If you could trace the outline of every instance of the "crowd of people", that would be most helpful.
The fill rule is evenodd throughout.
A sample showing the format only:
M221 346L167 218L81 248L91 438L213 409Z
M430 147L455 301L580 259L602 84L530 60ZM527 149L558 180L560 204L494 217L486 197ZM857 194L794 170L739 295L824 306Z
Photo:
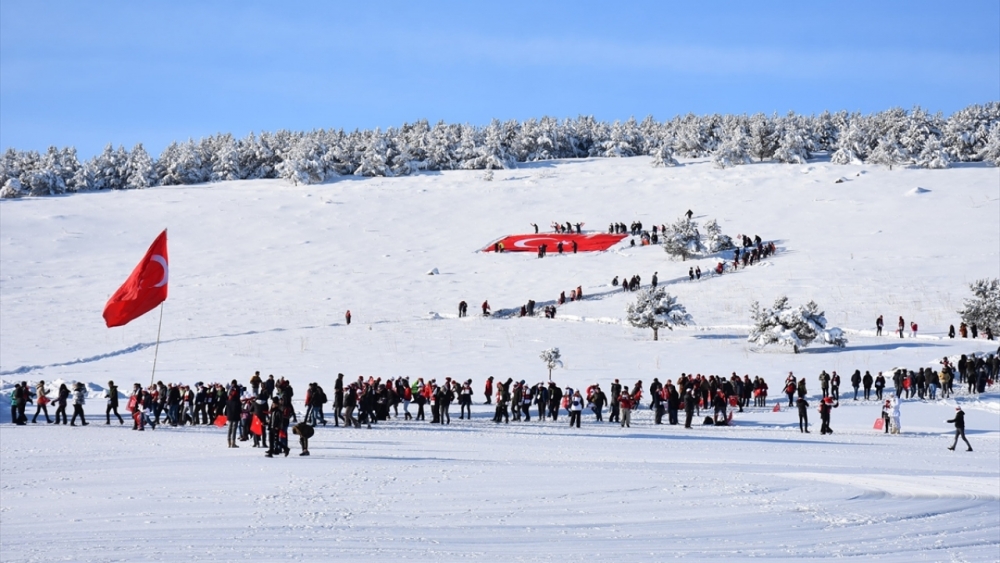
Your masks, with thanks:
M459 406L459 420L472 419L473 381L424 379L359 377L350 383L339 373L334 383L332 400L318 383L309 383L303 397L304 413L300 421L293 403L294 391L289 381L272 375L264 379L258 371L249 379L249 389L238 382L187 385L158 382L145 388L134 383L125 408L136 432L166 424L172 427L214 425L227 428L228 447L237 449L239 442L252 442L253 447L265 449L265 456L289 455L288 432L298 436L303 455L309 455L308 442L316 426L328 426L327 411L335 427L358 428L400 419L450 425L453 403ZM556 421L564 411L571 427L579 428L585 412L592 413L593 421L631 427L633 411L645 407L653 412L653 424L682 425L689 429L694 425L730 425L733 412L742 412L749 407L766 408L769 388L763 378L733 373L730 377L683 373L675 380L654 379L646 388L640 380L629 386L616 378L606 393L598 383L581 388L561 387L552 381L532 384L510 378L500 382L488 376L483 393L486 404L494 405L493 423L526 423ZM849 379L854 392L851 401L879 401L884 432L901 432L901 403L910 400L932 401L953 395L955 383L966 386L969 395L984 392L1000 376L1000 355L984 355L963 355L954 363L944 357L940 370L925 367L915 370L897 369L888 377L855 370ZM73 415L68 425L88 425L83 411L89 394L83 382L51 390L43 380L31 385L26 381L16 384L11 396L11 422L27 424L26 406L30 403L37 405L31 424L42 415L49 424L67 424L66 406L73 404ZM836 371L819 373L821 434L832 434L831 415L841 402L841 377ZM806 380L789 373L783 387L789 408L797 408L800 432L809 433L809 393ZM120 388L111 380L102 393L106 403L104 424L126 423L119 411ZM954 420L957 440L964 439L964 414L959 410ZM883 395L890 381L894 389L891 398ZM55 404L55 420L49 419L49 404ZM773 410L780 410L780 402L775 402Z

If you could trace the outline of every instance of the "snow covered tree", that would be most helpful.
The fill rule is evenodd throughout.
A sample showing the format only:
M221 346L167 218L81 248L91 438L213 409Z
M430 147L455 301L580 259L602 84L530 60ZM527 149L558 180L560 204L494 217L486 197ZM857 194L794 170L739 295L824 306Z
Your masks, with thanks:
M766 159L772 158L777 147L776 131L774 127L774 123L761 113L751 116L749 123L749 132L747 146L750 156L758 159L761 163Z
M774 344L790 348L796 353L820 337L826 343L840 347L846 346L847 340L840 328L826 328L827 323L824 312L820 311L817 304L812 301L803 306L793 307L789 305L787 297L783 296L776 299L772 308L761 308L758 302L754 301L751 305L751 320L753 324L747 341L762 348Z
M982 155L982 160L997 167L1000 167L1000 122L992 126L987 142Z
M1000 279L979 279L969 285L974 298L965 300L965 306L959 313L966 324L975 324L981 330L988 328L995 334L1000 333Z
M157 181L157 177L152 159L145 150L141 143L138 143L129 154L126 160L124 168L124 183L123 187L127 189L138 189L147 188L156 185Z
M929 136L926 140L919 154L915 159L915 163L918 167L932 169L941 169L949 167L951 160L950 156L937 136Z
M244 177L240 164L240 154L238 144L229 133L217 137L211 144L212 150L210 161L210 171L209 181L214 182L238 180Z
M706 235L708 238L708 250L713 253L735 248L733 243L731 237L722 233L721 228L714 218L705 225Z
M658 340L658 330L662 328L673 330L673 326L685 326L693 323L692 317L686 311L685 307L677 302L677 298L668 294L662 286L638 291L635 303L629 303L626 308L626 320L633 327L653 330L653 341Z
M905 163L907 158L898 140L893 137L884 137L879 140L878 144L871 152L866 161L870 164L887 166L891 170L893 166Z
M782 163L805 164L811 155L810 150L809 135L802 122L796 118L789 118L785 122L773 155L774 159Z
M752 162L748 146L749 139L742 127L735 127L726 134L721 142L716 149L713 156L713 162L716 167L722 169L734 166L748 164Z
M654 167L671 167L678 166L679 162L675 159L672 147L670 142L664 142L654 149L652 154L653 158L651 165Z
M9 177L0 190L0 198L17 198L27 194L19 178L13 177Z
M562 367L561 354L559 348L550 348L552 349L543 350L540 355L548 370L549 374L549 381L552 381L552 371L557 367Z
M840 120L845 118L846 122L842 127L831 158L832 163L841 165L854 164L861 164L868 155L867 126L862 117L858 115L849 116L839 116Z
M665 251L672 256L679 256L683 261L690 257L695 256L705 251L698 228L697 223L686 216L682 216L676 222L669 226L663 236L663 246Z

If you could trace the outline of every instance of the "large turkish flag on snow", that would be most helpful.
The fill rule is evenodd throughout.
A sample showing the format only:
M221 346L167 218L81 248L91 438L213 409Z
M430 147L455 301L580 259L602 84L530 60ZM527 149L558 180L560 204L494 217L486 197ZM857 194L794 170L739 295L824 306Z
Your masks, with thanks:
M568 253L572 252L572 241L577 242L577 252L600 251L606 250L626 237L626 235L605 233L589 234L556 233L509 235L498 241L503 243L505 252L536 252L541 244L547 245L547 252L555 255L559 241L563 243L563 252ZM483 250L490 252L494 251L495 246L491 245Z
M135 268L129 277L107 302L103 314L108 327L122 326L153 309L167 298L169 273L167 247L167 233L165 229L154 241L143 258Z

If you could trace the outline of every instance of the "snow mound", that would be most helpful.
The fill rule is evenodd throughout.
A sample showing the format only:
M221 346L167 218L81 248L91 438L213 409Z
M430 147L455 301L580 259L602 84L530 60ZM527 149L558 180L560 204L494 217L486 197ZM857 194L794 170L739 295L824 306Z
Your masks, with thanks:
M920 187L916 187L906 192L906 196L918 195L922 194L929 193L931 190Z

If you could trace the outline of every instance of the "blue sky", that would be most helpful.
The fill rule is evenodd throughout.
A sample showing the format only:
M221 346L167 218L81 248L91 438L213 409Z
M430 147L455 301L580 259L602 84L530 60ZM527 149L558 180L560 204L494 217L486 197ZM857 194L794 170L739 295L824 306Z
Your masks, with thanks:
M49 145L77 147L82 158L92 156L110 142L130 147L141 141L155 156L170 142L230 131L239 137L260 130L386 127L420 119L486 124L491 118L570 117L585 114L608 120L651 115L661 120L685 113L821 112L825 109L868 112L917 105L947 114L970 104L1000 99L1000 1L938 1L682 2L534 1L474 2L280 2L60 2L4 0L0 3L0 147L43 150Z

